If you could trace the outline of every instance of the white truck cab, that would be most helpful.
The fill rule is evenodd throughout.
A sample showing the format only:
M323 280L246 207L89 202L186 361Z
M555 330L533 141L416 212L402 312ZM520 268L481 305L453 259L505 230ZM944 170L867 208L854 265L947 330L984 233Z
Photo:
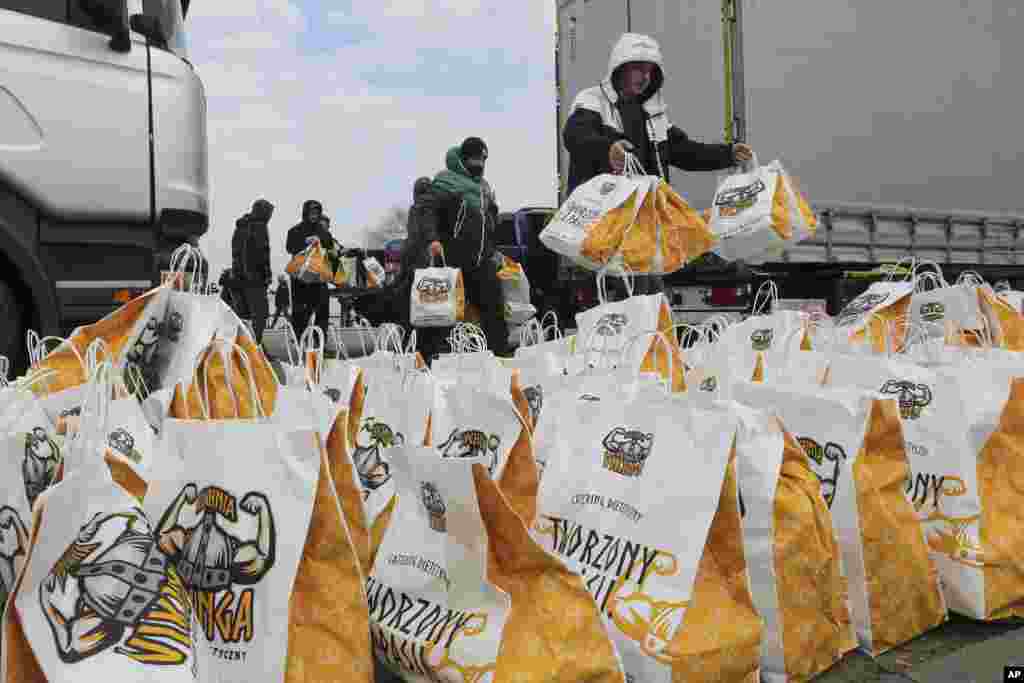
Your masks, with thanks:
M46 334L65 334L75 326L97 320L115 308L116 302L155 285L172 249L186 241L195 242L208 228L206 102L201 80L188 60L184 22L189 0L0 0L0 321L0 354L10 357L16 370L24 365L23 339L26 328Z

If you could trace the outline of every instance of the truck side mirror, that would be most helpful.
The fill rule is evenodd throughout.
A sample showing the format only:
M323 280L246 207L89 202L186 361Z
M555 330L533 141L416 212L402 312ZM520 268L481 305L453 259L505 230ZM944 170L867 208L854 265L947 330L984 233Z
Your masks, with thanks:
M122 53L131 52L131 42L127 4L127 0L77 0L79 6L84 13L92 19L96 26L108 34L111 38L109 45L112 50Z

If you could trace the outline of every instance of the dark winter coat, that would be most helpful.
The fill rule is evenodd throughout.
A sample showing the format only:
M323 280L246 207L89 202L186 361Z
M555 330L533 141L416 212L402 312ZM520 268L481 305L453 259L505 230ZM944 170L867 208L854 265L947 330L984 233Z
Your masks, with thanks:
M439 174L421 200L422 212L419 217L424 242L428 245L433 241L440 241L444 246L445 261L448 265L466 270L475 270L492 260L496 250L495 237L498 209L493 192L485 180L472 178L462 163L457 146L448 151L446 158L447 169Z
M235 280L240 286L251 285L269 285L272 278L268 222L274 207L267 202L262 201L255 204L252 211L238 219L232 239L232 270Z

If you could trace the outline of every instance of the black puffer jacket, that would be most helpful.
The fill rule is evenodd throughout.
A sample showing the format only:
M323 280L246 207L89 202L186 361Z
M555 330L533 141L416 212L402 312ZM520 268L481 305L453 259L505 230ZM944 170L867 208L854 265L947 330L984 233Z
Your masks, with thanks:
M268 223L273 211L274 206L265 200L258 200L254 204L251 212L238 219L232 239L232 270L236 281L243 285L269 285L272 278Z

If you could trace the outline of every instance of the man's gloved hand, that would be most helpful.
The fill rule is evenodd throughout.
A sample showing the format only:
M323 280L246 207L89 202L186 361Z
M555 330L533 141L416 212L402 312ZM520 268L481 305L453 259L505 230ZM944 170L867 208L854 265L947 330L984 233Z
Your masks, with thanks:
M736 162L744 162L752 160L754 153L751 147L744 143L737 143L733 145L733 157Z
M619 140L612 145L609 151L609 162L613 173L619 174L624 171L627 152L631 152L635 150L634 145L627 140Z

